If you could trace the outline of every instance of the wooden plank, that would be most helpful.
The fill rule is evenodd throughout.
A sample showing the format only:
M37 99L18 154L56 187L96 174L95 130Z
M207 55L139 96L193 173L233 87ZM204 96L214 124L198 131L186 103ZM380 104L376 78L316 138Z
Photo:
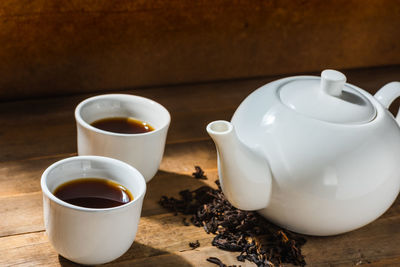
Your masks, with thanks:
M190 249L187 243L197 240L204 244L210 244L212 236L205 233L203 228L183 226L181 217L167 214L141 218L138 233L135 242L128 252L118 259L116 262L149 257L168 253L181 251ZM44 232L38 232L28 234L11 236L0 238L0 254L5 255L0 258L0 266L7 264L11 265L27 263L38 266L58 264L59 260L65 263L66 259L60 258L48 242L47 238Z
M42 216L42 201L41 192L34 192L32 193L23 193L13 196L8 196L0 197L0 214L2 214L4 219L0 221L0 236L6 236L44 230ZM217 177L216 169L207 171L207 175L209 176L209 180L197 180L190 176L191 169L181 168L182 173L170 173L162 171L148 184L148 188L143 207L142 216L147 217L154 215L168 214L168 211L160 207L158 202L162 195L174 196L178 196L179 191L186 189L192 190L204 185L215 186L213 182ZM392 206L379 220L391 219L395 222L400 220L400 197ZM366 231L367 226L358 231L364 230L363 235L356 238L363 238L366 236L376 236L375 233ZM324 239L318 239L314 242L321 242L321 247ZM393 229L396 233L400 234L400 231Z
M200 165L206 171L212 183L216 178L216 153L215 146L211 140L197 142L172 144L167 145L159 171L156 176L148 185L154 187L169 188L159 184L166 176L171 177L182 177L188 179L188 183L176 178L176 188L181 188L188 185L192 182L196 185L196 181L191 175L194 170L194 165ZM14 161L0 162L0 198L28 193L40 192L40 179L43 172L48 166L57 161L70 156L74 156L77 154L64 154L50 157L43 157ZM179 182L183 182L183 186L178 186Z
M244 267L253 267L256 265L247 261L245 263L237 261L236 256L239 254L221 250L217 250L215 247L211 247L206 245L205 247L201 246L200 248L193 250L189 250L182 252L178 252L154 256L147 258L142 258L135 260L122 261L118 261L114 263L106 264L106 266L148 266L148 267L160 265L173 267L176 266L185 266L189 267L193 266L216 267L217 265L208 262L205 260L209 257L217 257L226 264L230 266L233 265ZM290 266L288 265L282 265L285 266Z
M174 196L178 196L179 191L186 189L193 190L203 185L215 186L214 182L217 178L216 159L215 149L211 141L205 141L189 144L182 144L168 145L164 159L161 165L160 171L149 184L143 207L142 216L147 216L166 213L167 211L160 207L158 202L162 195ZM14 166L10 167L10 162L4 163L0 165L0 213L6 218L0 221L0 236L10 235L43 230L42 215L42 207L40 187L40 178L41 172L51 163L61 158L50 158L48 159L40 159L11 162ZM209 179L207 180L200 180L194 179L191 175L194 165L202 165ZM383 215L383 218L390 217L397 217L400 213L400 199ZM15 175L15 178L9 175Z
M51 98L0 103L0 162L35 157L50 156L60 154L71 154L76 152L76 131L73 112L77 104L91 95L80 95L58 98ZM217 119L230 119L240 102L250 93L262 85L281 76L270 77L248 80L181 86L170 88L163 87L151 89L142 89L122 91L121 92L139 95L151 98L163 104L171 113L172 120L167 141L168 144L198 140L204 140L208 139L205 129L206 124ZM391 81L400 79L400 66L392 67L353 70L345 71L349 81L373 93L386 83Z
M362 254L360 254L360 258L355 260L351 262L338 263L332 264L326 264L326 266L338 267L353 266L361 266L366 265L369 267L383 267L381 266L390 267L395 267L399 266L400 258L400 257L390 258L375 259L371 260L365 259L365 256Z
M309 243L305 248L307 261L314 263L318 266L318 264L326 263L342 265L349 262L355 264L359 262L377 261L399 257L400 249L400 240L395 237L400 235L400 231L398 228L398 224L400 217L398 212L394 217L384 216L372 223L358 230L349 233L331 237L307 237ZM399 206L399 200L395 205Z
M180 216L171 216L171 214L164 214L141 218L138 234L134 244L126 254L109 265L114 266L154 266L166 262L171 265L180 263L184 266L191 264L198 266L213 266L205 264L205 259L210 256L217 256L231 264L238 264L235 260L236 253L223 252L209 245L213 235L207 235L202 228L191 226L183 226ZM303 251L310 266L347 266L370 262L378 266L385 263L395 265L400 257L400 233L398 226L399 214L398 216L381 218L373 223L356 231L334 237L307 237L308 241L304 247ZM52 249L43 232L37 232L0 238L0 253L4 256L0 257L0 266L19 265L54 266L74 266L60 256ZM188 250L188 242L199 240L201 244L200 248L194 251Z
M0 236L3 236L43 230L42 213L42 204L40 184L40 177L45 168L62 157L58 156L57 157L33 159L20 161L0 163L0 214L2 214L4 219L0 221ZM142 216L166 213L167 211L160 207L158 203L162 195L174 196L178 196L179 191L186 189L193 190L205 184L215 186L214 182L217 178L216 161L216 154L214 146L211 141L195 142L190 145L186 144L180 144L168 145L166 151L160 170L149 184L143 207ZM207 173L209 180L198 180L192 177L191 173L194 171L194 165L201 165Z
M19 234L44 230L42 204L42 192L34 192L32 193L26 193L12 196L0 197L0 213L3 219L0 222L0 237L5 236ZM162 195L179 197L179 191L187 189L193 190L201 186L208 184L214 186L211 180L204 182L187 175L160 173L148 184L148 188L143 205L142 216L148 216L158 214L164 214L169 212L162 208L158 203ZM216 177L215 171L209 176Z
M33 159L16 161L6 162L0 162L0 198L36 192L40 192L40 179L43 172L47 167L56 161L66 157L76 155L74 154L67 154L63 155L44 158L37 158Z
M0 198L0 213L2 217L0 221L0 237L18 234L38 231L42 231L44 228L43 220L42 203L42 196L41 192L37 192L33 193L25 194Z
M319 70L323 68L348 68L396 64L400 64L400 45L397 38L400 32L400 2L396 0L336 0L325 3L317 0L303 1L278 0L264 1L215 1L205 0L193 2L189 0L181 1L131 1L70 1L66 4L61 1L35 0L22 3L9 0L0 2L0 41L2 45L0 52L0 98L16 98L66 94L159 85L240 78ZM358 10L351 16L343 10Z
M73 112L77 104L90 95L88 95L40 100L19 101L0 104L0 121L1 125L0 132L0 161L4 161L59 154L76 153L76 129ZM168 136L167 143L185 142L192 140L203 140L208 138L205 128L208 122L217 119L230 119L234 111L246 95L262 84L265 80L252 80L233 83L232 82L183 87L177 87L173 94L162 88L143 90L125 91L123 92L148 97L163 104L171 113L172 120Z

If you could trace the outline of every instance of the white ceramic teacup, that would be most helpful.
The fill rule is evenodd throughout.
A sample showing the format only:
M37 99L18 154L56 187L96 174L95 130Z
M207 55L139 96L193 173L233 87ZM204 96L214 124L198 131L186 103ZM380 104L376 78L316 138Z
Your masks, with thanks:
M168 128L170 123L170 114L163 106L152 100L138 96L123 94L107 94L89 98L81 102L75 109L75 116L77 127L78 155L96 155L114 158L121 160L130 164L140 171L145 178L146 182L150 181L156 173L162 160ZM111 118L114 117L131 117L150 124L155 130L146 133L136 134L127 134L115 133L98 129L90 125L95 121L104 118Z
M132 244L135 238L140 217L143 200L146 190L146 183L140 172L128 164L118 160L99 156L77 156L58 161L45 170L41 179L41 186L43 194L44 220L46 231L51 244L59 254L68 259L75 262L88 265L105 263L114 260L126 252ZM84 177L91 178L106 178L114 181L126 187L132 194L134 199L126 204L117 207L96 209L77 206L63 201L53 195L54 190L60 185L68 181Z

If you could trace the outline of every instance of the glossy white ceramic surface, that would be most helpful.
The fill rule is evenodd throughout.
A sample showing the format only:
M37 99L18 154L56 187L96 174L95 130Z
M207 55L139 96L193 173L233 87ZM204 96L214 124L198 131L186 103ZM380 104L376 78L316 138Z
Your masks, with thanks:
M297 112L309 117L328 122L346 124L357 124L369 122L374 119L376 115L376 111L372 103L366 97L351 86L344 84L344 81L330 81L326 79L312 76L301 76L294 79L288 79L284 82L278 85L277 92L282 103ZM331 95L327 93L336 90L340 90L339 95ZM336 87L335 90L331 88Z
M161 162L164 151L166 138L170 122L170 114L164 107L152 100L142 97L124 94L109 94L92 97L85 100L78 105L75 110L75 116L77 127L77 143L79 155L96 155L114 158L121 160L130 164L139 170L145 178L146 182L150 181L156 173ZM131 117L148 123L156 129L150 132L139 134L122 134L105 131L96 128L90 125L94 121L104 118L109 118L112 117Z
M207 131L215 142L218 152L218 168L221 186L226 196L235 207L245 210L256 210L266 207L270 200L271 190L271 175L268 161L260 155L258 155L248 147L238 140L233 126L229 122L223 121L216 121L211 123L207 127ZM233 162L237 163L234 165L230 164ZM248 178L243 180L242 176ZM229 177L228 181L225 177Z
M90 265L106 263L119 257L129 249L135 238L140 217L143 200L146 190L146 184L144 178L135 168L121 161L109 158L94 156L80 156L65 159L55 163L46 169L41 178L41 186L43 193L44 221L47 235L51 244L60 255L72 261L82 264ZM132 193L134 200L121 206L105 209L96 209L74 206L55 197L52 192L60 185L68 181L85 177L93 177L110 179L124 186Z
M379 97L386 100L385 107L373 96L355 86L349 84L345 84L372 105L375 114L371 120L347 123L333 122L299 112L283 103L279 90L284 84L319 78L311 76L301 76L282 79L268 84L255 91L242 102L233 116L231 123L218 121L211 123L207 128L218 149L220 178L224 192L233 205L243 209L256 210L274 223L296 232L313 235L332 235L346 232L360 227L376 219L389 208L398 194L400 187L400 126L386 108L400 93L400 83L391 84L390 88L376 93ZM217 138L210 128L215 124L223 124L228 131L221 130ZM336 103L336 108L340 113L341 105ZM258 189L254 181L261 185Z

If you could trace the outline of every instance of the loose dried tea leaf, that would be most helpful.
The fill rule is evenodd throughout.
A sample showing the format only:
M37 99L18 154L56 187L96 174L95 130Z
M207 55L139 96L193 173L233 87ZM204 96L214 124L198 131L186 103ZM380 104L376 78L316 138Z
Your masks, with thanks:
M200 166L195 166L195 172L192 173L192 174L196 179L200 179L207 180L207 176L205 174L204 176L204 171L202 170Z
M182 221L183 225L188 226L190 226L190 223L186 221L186 217L185 219L184 217Z
M228 266L221 261L221 260L216 257L210 257L206 259L206 260L219 266L220 267L237 267L236 265L232 265ZM237 266L240 267L240 266L241 265Z
M191 242L189 243L189 247L193 248L191 249L195 249L201 246L200 245L200 244L198 240L195 241L197 242Z
M180 191L181 199L163 196L159 202L162 206L176 213L192 214L191 222L198 227L203 227L206 232L216 234L211 244L221 249L241 253L237 257L238 261L244 262L246 260L253 262L259 267L268 266L278 266L283 263L291 263L295 265L302 266L306 264L304 257L301 252L301 247L305 244L306 240L300 235L282 229L270 223L256 212L239 210L231 205L226 199L222 191L218 181L217 180L218 190L207 186L203 186L193 191L186 190Z

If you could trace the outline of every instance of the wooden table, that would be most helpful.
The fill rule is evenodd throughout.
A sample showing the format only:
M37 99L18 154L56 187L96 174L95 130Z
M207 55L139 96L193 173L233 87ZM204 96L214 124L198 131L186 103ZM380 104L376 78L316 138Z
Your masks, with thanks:
M135 242L126 254L108 265L113 266L216 266L205 261L208 256L217 256L228 264L239 264L243 266L255 266L249 263L241 263L236 260L236 253L222 251L210 245L213 236L205 233L203 228L182 225L182 216L175 216L159 206L158 201L162 195L177 196L179 191L187 188L194 189L205 184L213 185L217 178L216 155L214 146L206 134L205 127L208 122L217 119L229 119L240 102L251 92L260 86L279 77L266 77L255 79L154 88L127 90L122 92L148 97L160 102L171 112L172 118L165 154L158 173L149 184L138 232ZM41 98L0 103L0 266L71 266L76 265L59 256L49 243L44 230L42 215L42 196L40 188L40 177L45 168L57 160L76 155L76 131L73 113L75 107L80 101L92 95L74 95L54 98ZM369 264L368 266L400 266L400 198L393 205L384 215L374 222L358 230L342 235L330 237L307 237L307 243L303 249L308 264L312 266L347 266ZM349 81L373 93L387 82L400 79L400 66L345 71ZM206 172L208 180L196 180L191 175L195 165L200 165ZM201 247L192 251L187 244L197 240L201 243Z

